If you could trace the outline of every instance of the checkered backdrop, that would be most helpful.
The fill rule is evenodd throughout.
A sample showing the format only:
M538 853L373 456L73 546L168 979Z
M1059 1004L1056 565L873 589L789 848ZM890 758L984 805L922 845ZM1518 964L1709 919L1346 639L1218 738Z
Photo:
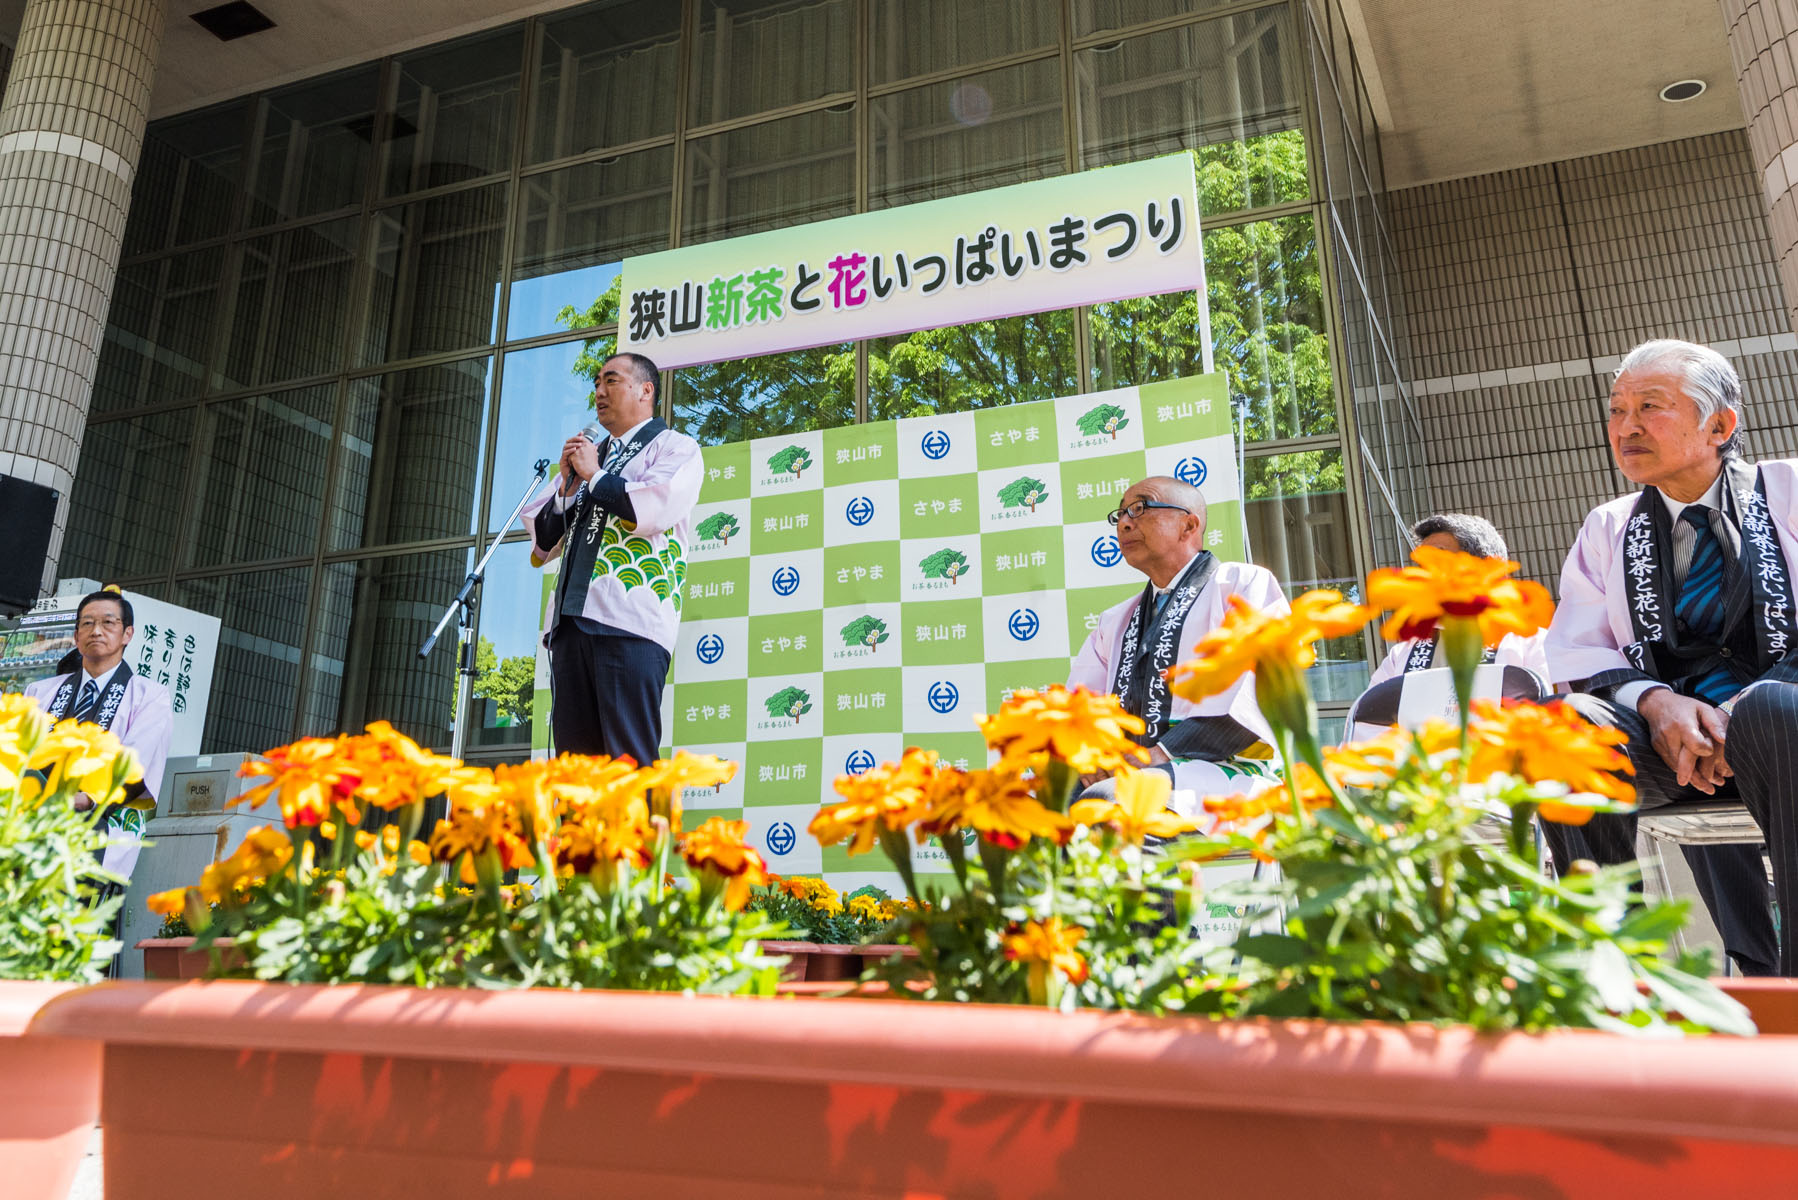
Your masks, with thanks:
M665 700L664 727L670 746L740 761L738 778L714 792L686 792L692 822L718 814L749 821L751 841L779 874L820 874L845 891L869 882L897 891L897 877L878 854L850 860L841 848L821 848L805 830L820 805L835 799L832 782L923 745L962 766L984 766L988 758L973 718L996 708L1012 689L1065 682L1070 662L1103 610L1143 586L1123 561L1106 516L1130 484L1150 474L1176 475L1199 486L1210 504L1209 548L1224 559L1243 557L1241 493L1224 376L1211 375L973 412L851 426L707 448L680 634ZM947 870L939 851L916 851L920 873Z

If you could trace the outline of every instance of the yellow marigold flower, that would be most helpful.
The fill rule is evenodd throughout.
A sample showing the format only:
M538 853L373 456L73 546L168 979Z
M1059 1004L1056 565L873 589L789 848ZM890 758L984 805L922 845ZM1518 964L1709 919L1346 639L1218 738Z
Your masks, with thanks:
M1003 951L1007 959L1026 964L1034 968L1052 968L1060 972L1071 982L1077 985L1085 982L1089 973L1088 963L1075 948L1087 932L1080 926L1063 926L1059 916L1050 916L1044 921L1030 921L1020 926L1014 925L1002 938Z
M1144 731L1143 720L1126 712L1117 697L1054 685L1040 691L1019 688L997 713L977 718L988 745L1022 767L1038 756L1046 755L1068 763L1076 772L1112 771L1147 756L1147 751L1130 738Z
M186 887L178 887L151 895L147 899L146 904L150 911L165 916L180 914L184 911L187 895L190 889Z
M121 798L124 784L142 780L142 769L136 755L113 734L95 724L65 720L56 724L49 734L38 740L26 763L29 768L45 772L46 778L40 794L55 793L66 785L87 793L99 808L114 803Z
M1285 782L1270 779L1247 793L1225 796L1205 797L1202 803L1205 809L1225 823L1239 825L1254 822L1275 813L1288 813L1292 811L1291 791ZM1301 800L1308 809L1330 807L1335 801L1329 789L1308 764L1297 763L1292 768Z
M863 894L851 898L847 903L847 911L850 916L871 920L881 919L881 902L874 896Z
M229 804L255 806L274 794L278 800L286 827L316 826L325 820L333 807L341 808L352 822L360 823L353 799L362 782L361 769L345 754L341 738L309 738L267 751L263 760L246 761L238 772L243 777L268 776L270 781L248 789Z
M1169 685L1174 694L1194 702L1223 692L1245 674L1274 664L1297 672L1311 666L1316 660L1315 641L1358 632L1372 614L1369 610L1345 601L1338 591L1313 590L1296 597L1288 613L1258 610L1240 596L1230 595L1224 620L1198 642L1192 659L1175 666L1169 673Z
M1392 611L1381 632L1392 641L1432 636L1442 620L1452 618L1475 618L1485 645L1493 647L1507 634L1531 635L1547 625L1553 616L1553 602L1541 584L1509 578L1519 567L1515 561L1483 558L1421 545L1412 552L1413 566L1377 569L1368 576L1368 600L1374 607Z
M285 869L293 856L293 845L284 832L263 824L252 829L229 858L205 867L199 882L199 890L206 903L217 903L244 892Z
M1168 838L1199 830L1198 824L1166 808L1172 789L1172 782L1165 772L1157 770L1129 770L1116 774L1115 802L1093 799L1077 801L1069 813L1074 822L1091 827L1107 825L1115 829L1123 840L1134 845L1142 845L1146 836Z
M586 874L602 863L626 863L638 869L646 868L650 862L649 841L651 833L647 806L641 796L633 799L627 809L613 811L614 820L606 820L596 809L572 814L556 832L554 852L558 863L579 874Z
M1517 702L1498 704L1488 699L1473 702L1469 731L1472 752L1466 775L1474 783L1500 772L1521 777L1533 783L1564 782L1574 795L1558 800L1543 801L1538 812L1544 819L1572 825L1585 825L1596 809L1582 805L1574 797L1582 793L1629 806L1635 802L1635 789L1618 774L1634 774L1633 766L1620 748L1628 739L1619 729L1589 723L1563 700L1540 705Z
M848 852L852 857L872 850L882 828L901 832L928 812L927 796L938 771L936 752L908 748L899 763L887 763L856 775L839 775L833 787L845 800L824 806L809 823L808 830L822 845L835 845L853 836Z
M461 860L461 875L465 882L475 882L474 858L490 849L496 852L503 868L514 869L535 865L516 807L507 802L503 790L493 780L491 771L464 767L450 783L448 817L439 821L430 838L430 848L437 861L452 863Z
M1048 809L1035 798L1030 784L1003 762L994 768L968 773L960 790L939 796L919 831L940 834L963 828L975 828L987 841L1007 849L1017 849L1034 837L1065 844L1075 824L1068 816Z
M729 911L739 911L748 903L753 887L766 886L769 877L760 854L746 844L748 826L746 821L728 821L714 816L697 829L686 833L681 846L682 857L694 872L724 882L724 903Z
M672 759L659 760L641 770L641 784L647 789L677 791L688 788L717 788L733 779L737 770L737 763L712 755L694 755L683 750L676 753Z
M32 751L50 727L48 715L31 700L21 693L0 694L0 790L14 789L18 786Z
M818 894L809 901L813 910L825 916L835 916L840 915L845 911L843 903L834 891L828 894Z

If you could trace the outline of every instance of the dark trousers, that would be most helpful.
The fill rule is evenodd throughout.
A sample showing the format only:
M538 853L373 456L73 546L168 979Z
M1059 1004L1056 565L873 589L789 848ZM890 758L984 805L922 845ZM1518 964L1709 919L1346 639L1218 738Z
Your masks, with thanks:
M1762 825L1774 865L1777 897L1783 920L1791 921L1789 892L1798 866L1798 832L1793 823L1798 783L1790 771L1798 762L1798 686L1768 682L1740 701L1727 731L1727 757L1736 775L1713 796L1678 784L1675 774L1653 747L1648 724L1637 712L1581 693L1567 698L1574 708L1592 722L1618 728L1630 738L1625 748L1634 768L1639 807L1646 810L1670 804L1739 799ZM1681 846L1702 898L1723 939L1725 950L1745 975L1795 974L1791 935L1780 948L1770 912L1759 846L1743 845ZM1582 857L1606 866L1636 861L1637 816L1630 814L1598 814L1583 828L1543 822L1543 830L1559 868Z
M572 619L560 621L551 636L550 655L553 696L551 723L555 752L633 758L640 766L658 759L661 743L661 702L671 655L656 642L626 634L583 632Z

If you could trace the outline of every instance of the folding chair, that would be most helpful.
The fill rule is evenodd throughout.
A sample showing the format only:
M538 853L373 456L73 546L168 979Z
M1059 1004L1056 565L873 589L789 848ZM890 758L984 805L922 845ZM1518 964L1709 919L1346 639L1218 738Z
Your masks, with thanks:
M1745 806L1734 800L1669 805L1639 813L1638 832L1652 843L1654 879L1662 896L1671 898L1677 895L1668 867L1666 855L1668 846L1743 844L1761 845L1766 836ZM1687 949L1686 932L1683 927L1675 936L1675 946L1681 950ZM1734 973L1734 962L1724 954L1725 973ZM1776 914L1776 919L1783 919L1783 914Z

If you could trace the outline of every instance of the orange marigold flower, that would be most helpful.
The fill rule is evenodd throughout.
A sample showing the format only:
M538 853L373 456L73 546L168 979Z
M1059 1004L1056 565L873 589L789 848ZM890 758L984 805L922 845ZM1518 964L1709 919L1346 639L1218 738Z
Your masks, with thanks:
M1247 793L1225 796L1206 797L1202 802L1205 809L1227 824L1240 825L1256 822L1275 813L1288 813L1292 811L1291 791L1285 781L1269 780ZM1308 809L1328 807L1334 803L1334 795L1308 764L1299 763L1292 767L1301 800Z
M1116 774L1115 801L1091 799L1076 802L1069 813L1073 821L1090 827L1105 825L1112 827L1125 842L1141 846L1147 836L1167 838L1199 830L1197 823L1166 808L1172 789L1172 782L1165 772L1157 770L1129 770Z
M1633 766L1620 748L1628 738L1616 728L1591 724L1563 700L1540 705L1512 701L1501 704L1488 700L1474 701L1468 731L1473 750L1466 774L1475 783L1499 772L1521 777L1533 783L1564 782L1572 791L1568 797L1542 802L1539 812L1545 820L1581 826L1599 809L1579 803L1578 795L1596 796L1621 805L1634 805L1636 789L1619 775L1634 774Z
M1476 618L1484 645L1494 647L1509 633L1529 636L1549 624L1555 608L1547 591L1540 584L1510 578L1520 564L1510 560L1485 558L1421 545L1412 552L1413 566L1377 569L1368 576L1368 602L1393 614L1381 628L1387 639L1398 640L1432 636L1444 618Z
M853 837L848 852L852 857L872 850L882 828L891 831L902 831L928 813L928 797L938 771L936 752L910 748L898 763L887 763L855 775L840 775L833 785L844 800L822 807L807 828L822 845L834 845Z
M1066 762L1078 772L1114 771L1134 760L1147 759L1147 751L1130 737L1145 730L1142 719L1126 712L1116 696L1096 694L1084 688L1069 689L1059 684L1041 690L1017 689L997 713L977 718L987 744L1021 767L1044 755Z
M354 823L358 823L353 798L362 781L360 768L345 754L341 738L308 738L268 751L262 760L247 761L238 769L241 777L268 776L270 781L248 789L229 804L256 806L272 795L277 798L287 827L317 826L326 819L333 807L342 808Z
M1002 938L1003 951L1007 959L1039 968L1053 968L1065 975L1069 981L1077 985L1087 981L1089 969L1085 959L1075 948L1087 932L1080 926L1063 926L1060 917L1052 915L1043 921L1030 921L1020 926L1014 924Z
M1243 676L1267 664L1280 664L1295 671L1310 667L1316 660L1315 642L1324 638L1343 636L1359 631L1372 614L1368 609L1345 601L1338 591L1314 589L1295 598L1289 611L1258 610L1240 596L1230 595L1224 620L1198 642L1192 659L1175 666L1169 673L1169 685L1174 694L1195 702L1224 691Z
M1030 783L1003 761L993 768L965 774L960 789L937 796L930 812L919 826L920 833L945 834L957 829L973 828L991 843L1007 849L1018 849L1035 836L1064 845L1075 825L1069 816L1048 809L1036 799Z
M271 826L263 825L252 829L229 858L205 867L199 882L200 895L207 903L218 903L243 892L285 869L293 856L294 846L285 833Z
M178 887L148 896L146 903L149 910L160 915L168 916L182 913L185 909L186 897L191 888L185 887Z
M753 887L766 886L768 878L765 864L758 852L746 844L748 826L746 821L727 821L719 817L714 817L685 835L681 847L682 856L690 868L697 873L723 883L726 909L738 912L748 903Z
M462 766L459 760L430 752L384 720L367 725L365 733L341 739L342 752L353 765L360 778L355 790L359 798L378 808L394 810L442 793L452 773Z
M438 823L430 838L430 851L439 862L461 862L460 877L471 885L477 879L473 860L490 849L496 852L501 865L508 870L532 866L535 862L518 813L490 772L483 768L462 768L450 782L448 815Z

